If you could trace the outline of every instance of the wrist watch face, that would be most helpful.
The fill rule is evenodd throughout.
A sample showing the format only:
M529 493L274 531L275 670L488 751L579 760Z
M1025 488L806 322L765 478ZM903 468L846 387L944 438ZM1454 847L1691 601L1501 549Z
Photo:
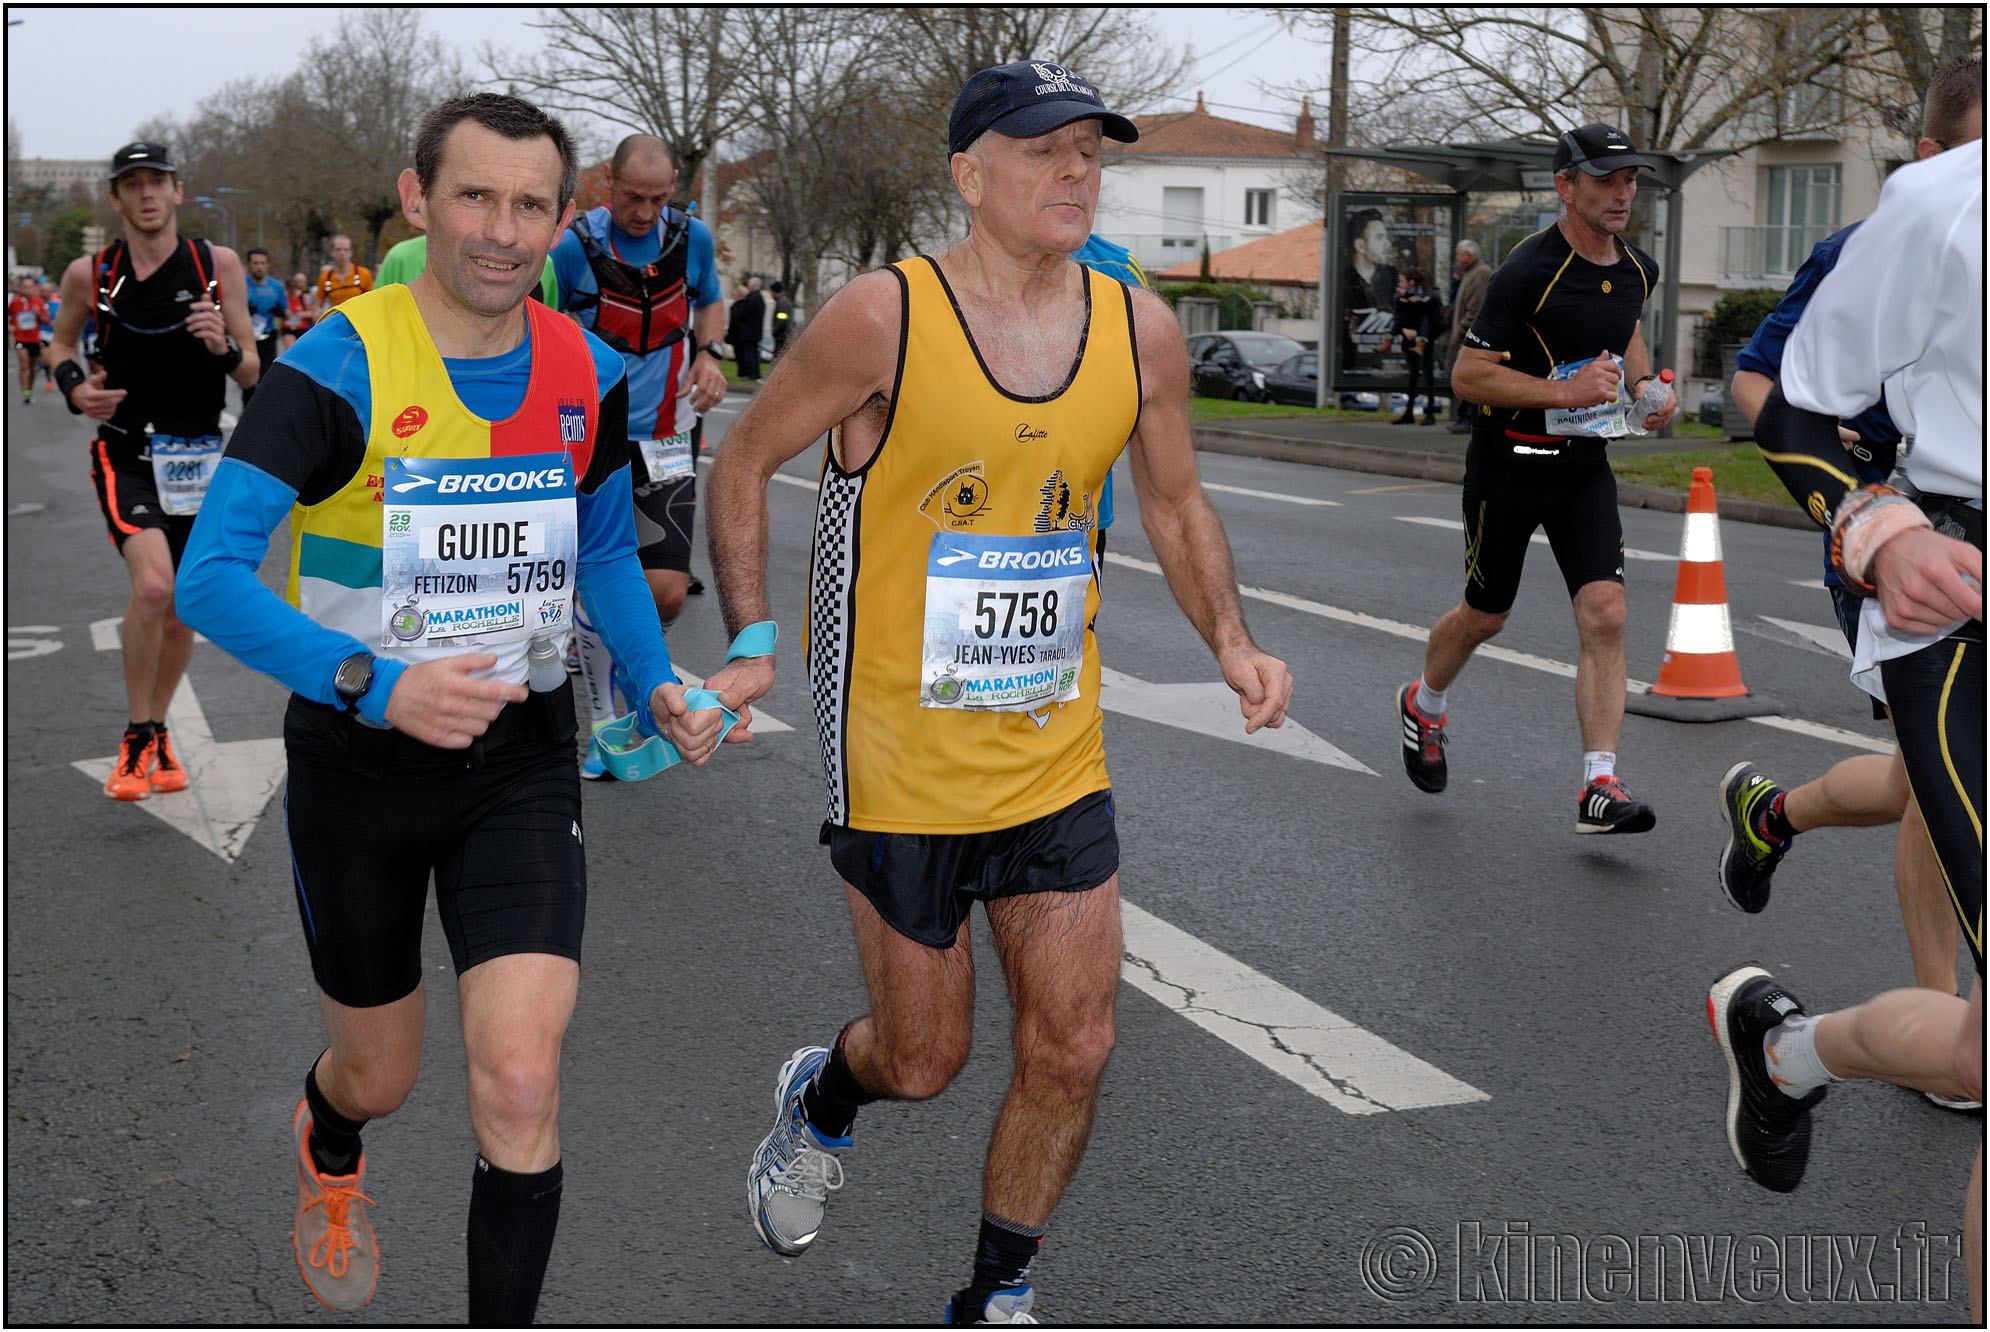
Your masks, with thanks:
M355 702L367 692L373 679L373 662L370 656L359 654L342 661L335 674L335 690L343 700L349 704Z

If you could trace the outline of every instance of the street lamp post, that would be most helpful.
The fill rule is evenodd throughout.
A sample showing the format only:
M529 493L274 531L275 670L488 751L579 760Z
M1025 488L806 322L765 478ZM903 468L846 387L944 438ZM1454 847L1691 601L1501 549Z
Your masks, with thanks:
M249 196L256 198L257 216L255 242L257 246L265 246L264 225L265 206L257 191L233 187L217 187L215 193L221 195Z
M236 248L236 233L232 212L226 204L209 196L197 196L195 201L203 207L220 213L228 231L230 248Z

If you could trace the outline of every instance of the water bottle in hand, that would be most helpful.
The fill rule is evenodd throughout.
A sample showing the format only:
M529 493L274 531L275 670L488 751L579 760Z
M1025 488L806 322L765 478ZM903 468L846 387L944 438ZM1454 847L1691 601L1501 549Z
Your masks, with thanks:
M1643 391L1637 399L1626 411L1626 426L1630 434L1641 436L1649 433L1645 427L1646 420L1665 406L1675 377L1671 369L1661 371L1648 381Z

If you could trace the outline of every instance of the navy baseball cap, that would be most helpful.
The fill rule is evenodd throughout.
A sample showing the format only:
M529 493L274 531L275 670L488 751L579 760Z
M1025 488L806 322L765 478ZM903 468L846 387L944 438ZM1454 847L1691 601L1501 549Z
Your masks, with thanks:
M176 175L176 169L171 161L169 148L165 144L141 141L130 143L116 151L112 159L109 179L113 182L134 169L151 169Z
M1604 176L1627 167L1651 168L1653 164L1641 155L1622 132L1608 125L1593 123L1565 133L1558 137L1552 168L1557 173L1572 165L1593 176Z
M1092 83L1050 61L1027 61L981 70L962 86L952 110L948 128L948 155L962 151L989 129L1013 138L1035 137L1082 119L1099 119L1104 136L1123 142L1137 141L1140 133L1129 119L1107 109Z

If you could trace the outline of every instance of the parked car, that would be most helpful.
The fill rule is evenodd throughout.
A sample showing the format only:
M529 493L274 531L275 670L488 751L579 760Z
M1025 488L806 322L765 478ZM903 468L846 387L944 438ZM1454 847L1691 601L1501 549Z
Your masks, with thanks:
M1194 392L1200 396L1262 402L1270 400L1265 385L1265 374L1305 350L1299 341L1281 334L1239 330L1195 335L1187 339Z
M1264 374L1265 400L1274 403L1314 407L1317 400L1318 365L1317 352L1309 349L1286 360ZM1380 408L1379 395L1373 392L1342 390L1337 395L1338 406L1343 410L1374 411Z

